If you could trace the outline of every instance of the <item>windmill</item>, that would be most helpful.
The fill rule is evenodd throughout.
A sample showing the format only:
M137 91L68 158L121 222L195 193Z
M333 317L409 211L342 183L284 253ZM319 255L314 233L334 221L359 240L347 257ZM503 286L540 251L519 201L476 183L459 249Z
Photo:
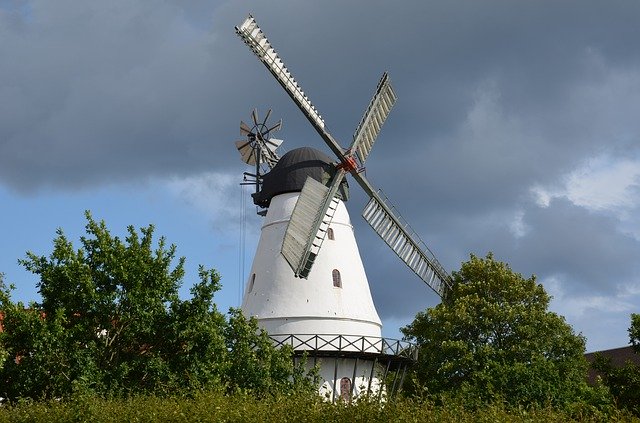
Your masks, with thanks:
M400 259L423 281L441 297L451 288L451 278L432 253L382 194L371 185L362 171L383 124L396 100L388 73L384 73L347 149L343 149L327 128L322 117L302 90L253 18L249 16L235 31L268 69L299 108L336 157L332 159L321 152L307 147L290 151L274 163L269 172L261 176L262 186L253 196L255 204L268 209L242 306L245 314L255 316L276 343L292 345L297 352L306 351L313 357L322 359L321 375L324 381L320 389L335 400L339 395L348 400L365 390L383 393L382 382L391 368L396 370L393 387L400 386L408 360L415 359L415 350L411 345L381 338L381 323L374 306L348 213L344 205L348 195L346 175L350 174L370 198L361 215Z

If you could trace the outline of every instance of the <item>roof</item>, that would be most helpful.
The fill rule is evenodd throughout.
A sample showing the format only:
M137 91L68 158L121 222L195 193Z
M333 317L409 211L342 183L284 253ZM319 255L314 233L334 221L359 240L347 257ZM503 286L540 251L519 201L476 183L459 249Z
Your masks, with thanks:
M290 192L300 192L308 176L326 185L336 170L331 158L321 151L308 147L302 147L288 152L282 156L272 170L263 176L261 191L253 195L254 203L262 207L268 207L272 198L277 195ZM337 195L343 200L348 199L348 186L344 178Z
M618 348L594 352L585 354L585 358L590 365L595 359L596 353L606 358L611 360L611 365L614 367L623 367L628 361L640 366L640 354L636 353L632 346ZM590 367L588 373L588 382L591 384L595 384L599 372Z

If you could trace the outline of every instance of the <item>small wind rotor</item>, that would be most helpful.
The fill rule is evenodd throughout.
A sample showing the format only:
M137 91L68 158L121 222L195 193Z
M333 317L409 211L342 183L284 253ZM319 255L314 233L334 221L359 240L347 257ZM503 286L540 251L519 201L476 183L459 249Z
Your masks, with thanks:
M262 175L272 169L278 161L279 157L276 151L283 141L272 137L272 133L281 129L282 125L282 119L272 125L268 123L272 110L268 110L263 120L259 120L257 109L254 109L251 114L252 126L250 126L243 121L240 122L240 134L247 138L235 142L236 147L240 153L242 160L246 163L255 167L255 174L245 172L245 177L248 176L254 179L250 183L256 185L256 193L260 188Z
M440 296L444 297L452 287L451 277L420 238L409 226L381 192L372 186L361 170L391 109L397 100L386 71L382 76L372 99L354 135L350 149L343 149L327 128L322 117L278 55L253 17L249 16L241 25L235 28L237 34L267 68L301 111L338 159L335 173L326 185L308 177L295 205L284 236L281 252L297 277L307 278L322 244L337 204L336 193L342 181L349 173L371 199L363 211L363 217L398 257L421 279Z
M276 151L283 141L272 137L272 133L281 129L282 125L282 119L271 126L267 122L272 112L270 108L262 121L259 120L257 109L254 109L251 115L253 124L251 127L243 121L240 122L240 134L247 138L235 142L236 147L240 153L243 161L250 165L265 166L260 169L265 172L273 168L279 159Z

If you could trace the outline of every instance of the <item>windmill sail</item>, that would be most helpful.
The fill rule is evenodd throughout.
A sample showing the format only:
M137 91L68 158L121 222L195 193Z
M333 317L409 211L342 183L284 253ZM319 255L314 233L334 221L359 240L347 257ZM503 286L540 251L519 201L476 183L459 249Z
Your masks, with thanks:
M361 164L364 164L370 152L384 122L389 114L397 98L392 88L387 72L385 72L382 77L379 83L375 94L366 110L364 115L354 134L351 151L356 153Z
M343 150L338 143L325 128L325 123L318 111L308 98L276 52L271 45L253 17L249 16L241 25L235 28L237 33L245 43L254 53L274 76L287 93L300 109L312 125L329 146L336 155L340 156L343 154Z
M258 25L253 17L249 16L239 27L236 27L236 32L266 66L290 95L291 97L317 125L324 127L324 122L320 115L313 105L307 97L275 51Z
M394 208L389 206L377 196L372 196L362 213L363 218L369 223L374 230L387 244L409 268L440 296L443 297L447 291L451 289L451 279L443 267L437 260L433 254L407 224L401 224L402 218L397 214L393 212Z
M307 178L297 201L286 229L281 252L293 270L295 275L301 278L307 278L313 264L323 242L328 228L338 205L336 194L344 176L344 171L338 171L333 179L332 184L328 187L312 178Z

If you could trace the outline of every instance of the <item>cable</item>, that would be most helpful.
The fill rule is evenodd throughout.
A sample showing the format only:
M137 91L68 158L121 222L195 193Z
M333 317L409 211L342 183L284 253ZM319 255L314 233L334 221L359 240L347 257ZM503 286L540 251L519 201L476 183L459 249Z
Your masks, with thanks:
M246 238L246 206L245 187L241 183L240 188L240 218L239 245L238 268L238 305L241 306L244 293L245 274Z

